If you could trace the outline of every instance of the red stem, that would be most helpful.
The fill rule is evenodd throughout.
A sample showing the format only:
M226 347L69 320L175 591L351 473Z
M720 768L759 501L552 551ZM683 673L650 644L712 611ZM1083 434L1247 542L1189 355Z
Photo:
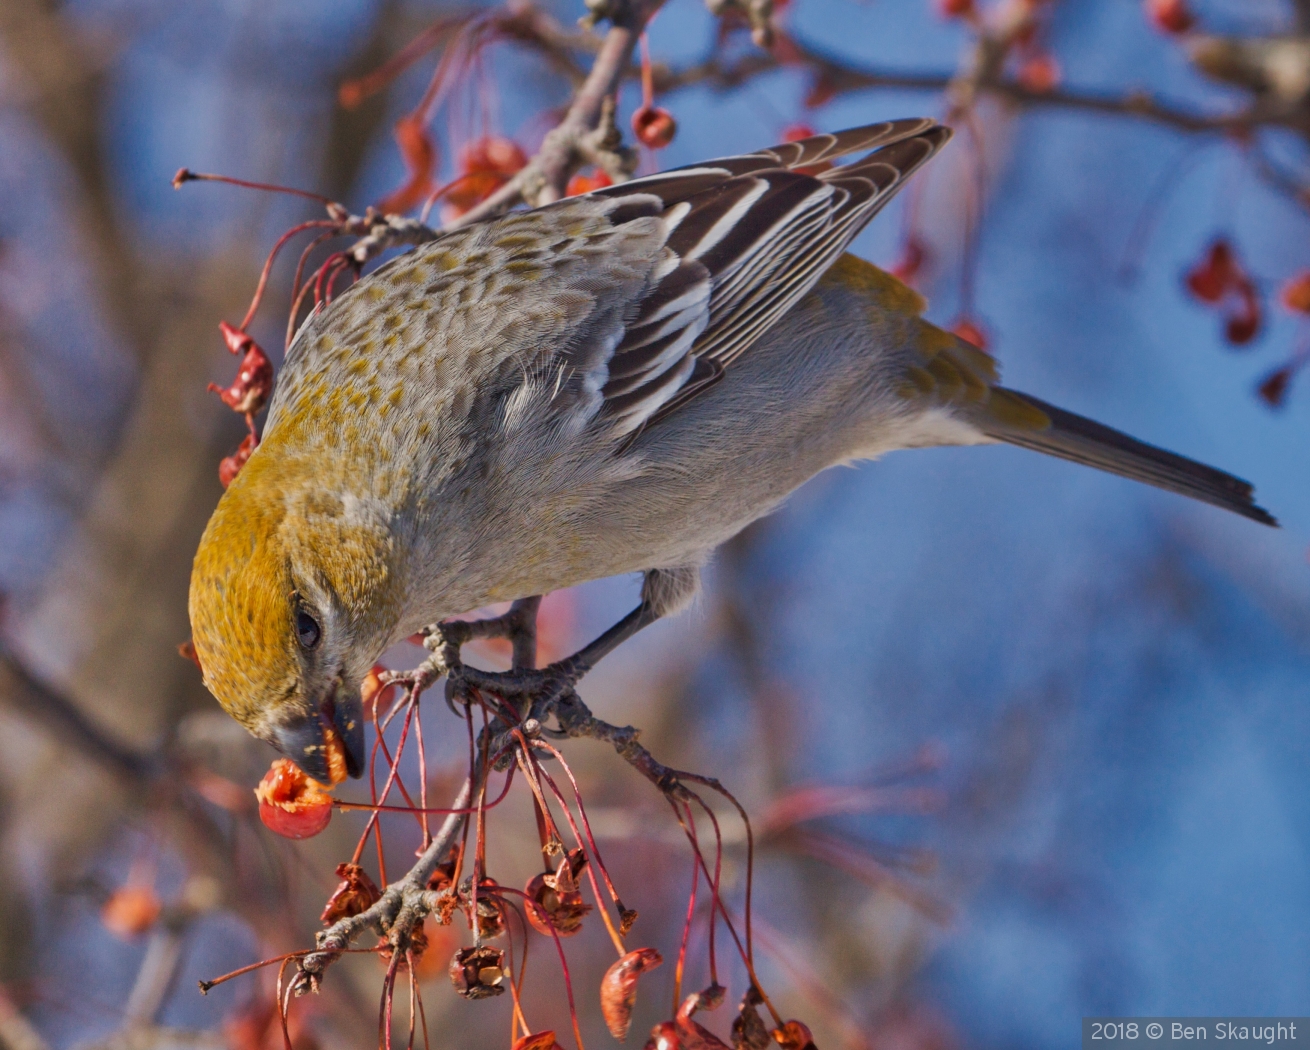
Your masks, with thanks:
M693 856L693 881L689 897L688 908L683 930L675 973L675 981L672 1012L676 1014L681 1002L681 993L687 949L694 916L700 872L697 860Z
M331 209L334 205L339 208L334 201L324 195L292 187L240 179L235 177L209 173L194 172L182 167L173 179L175 188L188 181L212 181L244 188L295 196L315 201L323 204Z
M602 859L589 823L576 779L562 754L555 747L538 739L537 744L552 754L560 763L571 783L578 806L588 845L596 863L600 869L609 894L618 908L623 909L622 902L613 885Z
M296 225L284 233L275 244L267 257L258 282L257 287L247 312L237 330L244 331L251 322L262 300L274 261L285 243L294 236L308 229L315 228L325 228L338 229L340 224L332 220L312 220Z

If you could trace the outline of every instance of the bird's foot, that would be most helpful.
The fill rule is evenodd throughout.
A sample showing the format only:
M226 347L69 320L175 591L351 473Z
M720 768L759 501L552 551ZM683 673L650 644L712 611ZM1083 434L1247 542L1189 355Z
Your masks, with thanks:
M517 600L503 616L472 621L444 621L421 630L424 646L431 655L412 671L391 673L387 680L419 693L442 677L446 678L446 700L455 709L465 708L475 700L474 691L497 696L505 703L504 720L520 727L535 719L539 725L552 714L560 700L573 695L576 684L604 656L660 616L645 602L614 626L574 654L540 669L536 668L536 619L540 597ZM513 662L509 672L491 672L468 666L462 661L461 648L470 641L488 638L509 638L513 648Z

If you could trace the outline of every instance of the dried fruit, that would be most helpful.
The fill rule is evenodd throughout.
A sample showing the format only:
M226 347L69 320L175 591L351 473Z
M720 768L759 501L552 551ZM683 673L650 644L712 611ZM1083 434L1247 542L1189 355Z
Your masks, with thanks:
M460 154L460 176L451 186L444 196L448 211L461 216L489 196L527 164L527 156L518 144L512 140L501 136L484 136L465 145Z
M662 955L654 948L640 948L627 953L608 969L600 984L600 999L602 1015L611 1034L616 1040L623 1041L628 1033L631 1023L631 1013L636 1000L637 983L640 976L662 964Z
M230 387L224 389L213 383L208 384L207 389L212 392L217 392L224 403L234 411L249 416L261 410L267 402L272 390L274 374L271 363L262 349L248 334L222 321L219 326L230 352L241 356L238 372Z
M500 889L494 880L485 878L480 882L477 903L477 930L479 939L493 939L502 935L505 931L505 911L502 902L491 895ZM470 878L465 880L461 888L461 896L466 915L471 902L471 891L472 883Z
M407 968L411 959L414 963L416 968L428 950L429 940L422 923L409 929L407 936L408 957L403 953L397 968L402 972ZM379 958L386 968L390 967L395 948L388 939L383 938L379 940L378 949Z
M576 196L613 185L612 177L603 169L595 168L590 175L579 173L574 175L567 184L565 196Z
M359 914L365 911L380 899L381 893L367 872L358 864L343 862L337 866L336 873L342 880L331 894L321 915L321 921L326 925L330 925L341 919Z
M1310 314L1310 271L1304 271L1284 283L1280 293L1280 298L1283 305L1289 310L1294 312Z
M644 1050L679 1050L680 1046L678 1038L677 1026L672 1022L665 1021L658 1024L652 1028L650 1036L644 1046Z
M1204 303L1218 303L1238 283L1240 271L1230 244L1223 238L1213 241L1203 260L1186 275L1185 282L1191 293Z
M584 902L577 880L588 861L583 850L574 849L561 859L555 871L539 874L530 881L525 889L528 905L525 910L529 923L539 932L548 936L554 933L566 938L580 931L584 916L591 911L591 906Z
M816 1050L811 1032L806 1025L797 1020L789 1020L780 1027L772 1032L773 1039L778 1043L783 1050Z
M440 863L435 866L427 881L427 889L439 892L450 888L453 883L455 868L455 860L451 859L445 862Z
M560 1050L555 1035L554 1031L546 1030L529 1035L520 1038L513 1043L511 1050Z
M737 1017L733 1021L731 1031L734 1050L769 1050L771 1038L770 1033L759 1015L757 1007L764 1001L757 988L752 984L743 997Z
M1278 408L1284 403L1289 386L1296 369L1295 364L1288 364L1277 369L1264 378L1257 387L1258 396L1271 407Z
M254 434L247 434L237 449L231 456L225 457L220 461L219 470L219 480L225 489L229 486L245 464L256 447L256 440Z
M1225 335L1230 343L1240 346L1251 342L1259 333L1262 321L1262 312L1259 296L1254 286L1246 282L1239 288L1225 318Z
M692 1015L700 1009L713 1009L722 1003L725 991L721 986L714 985L702 993L694 993L686 998L678 1010L674 1022L677 1050L729 1050L726 1044L714 1034L694 1020ZM653 1030L652 1038L656 1037Z
M1217 238L1210 246L1201 262L1186 274L1185 283L1190 292L1203 303L1221 306L1224 317L1226 339L1235 345L1244 345L1253 340L1260 331L1263 311L1259 293L1254 283L1239 262L1229 242L1223 238Z
M261 820L272 831L291 839L304 839L320 833L331 820L332 802L328 787L308 777L301 769L288 759L282 758L274 761L255 791Z
M631 123L634 134L641 143L651 149L659 149L668 146L675 136L677 128L676 120L668 110L650 105L642 105L633 114Z
M188 639L178 644L177 651L181 657L191 662L199 669L203 672L199 657L192 639Z
M460 996L475 1000L499 995L506 991L503 983L505 975L503 950L483 945L462 948L455 952L449 967L449 974L452 984Z
M378 203L378 210L384 213L401 213L411 210L428 197L433 188L433 177L436 167L436 149L421 117L414 114L409 114L399 119L394 128L394 136L408 174L406 183Z
M1157 29L1168 34L1175 35L1189 31L1195 23L1195 17L1188 6L1187 0L1146 0L1145 5L1147 18Z
M161 911L161 902L152 887L144 885L125 885L113 892L101 908L101 921L109 931L125 939L140 935L154 925Z

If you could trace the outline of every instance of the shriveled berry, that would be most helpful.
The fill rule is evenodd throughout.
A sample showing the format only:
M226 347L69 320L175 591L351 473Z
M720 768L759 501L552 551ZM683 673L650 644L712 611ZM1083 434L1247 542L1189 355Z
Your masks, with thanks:
M340 863L335 872L341 880L330 897L321 915L321 921L326 925L330 925L343 918L354 916L365 911L380 899L380 891L369 875L360 865L353 863Z
M449 976L456 991L463 997L476 1000L501 995L505 990L503 983L505 975L503 950L483 945L462 948L455 952L449 967Z
M583 900L577 879L588 862L585 853L582 849L574 849L561 859L555 871L539 874L530 881L525 889L528 905L525 910L529 923L543 935L570 936L580 931L583 919L592 909Z
M560 1050L555 1035L555 1031L545 1030L533 1034L521 1037L513 1043L511 1050Z
M623 1041L630 1029L632 1012L635 1002L639 977L662 964L662 955L654 948L640 948L627 953L608 969L600 984L600 999L602 1015L611 1034L616 1040Z
M783 1050L815 1050L813 1037L807 1026L798 1020L789 1020L780 1027L772 1032L772 1036Z
M264 407L272 391L274 375L272 365L262 348L245 332L237 329L223 321L219 326L230 352L241 356L237 376L226 390L213 383L208 384L208 390L219 394L221 400L232 410L245 415L252 415Z
M444 196L448 210L456 215L463 214L488 197L527 164L527 157L521 147L513 140L500 136L484 136L465 145L460 154L460 175Z
M222 459L219 466L219 479L224 488L229 487L253 452L256 446L256 440L254 434L247 434L235 452L231 455Z

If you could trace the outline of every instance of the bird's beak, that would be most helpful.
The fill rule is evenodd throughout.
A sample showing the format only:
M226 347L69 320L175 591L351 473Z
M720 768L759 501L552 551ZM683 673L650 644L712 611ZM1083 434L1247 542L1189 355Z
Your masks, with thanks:
M365 739L362 703L357 690L352 691L338 687L333 689L327 698L310 713L293 715L273 729L271 742L311 778L325 784L333 783L329 754L333 736L340 740L344 750L345 772L351 777L361 777L365 763Z
M359 778L365 769L365 738L363 706L359 688L349 689L338 687L329 709L325 711L344 746L347 772L350 777Z

